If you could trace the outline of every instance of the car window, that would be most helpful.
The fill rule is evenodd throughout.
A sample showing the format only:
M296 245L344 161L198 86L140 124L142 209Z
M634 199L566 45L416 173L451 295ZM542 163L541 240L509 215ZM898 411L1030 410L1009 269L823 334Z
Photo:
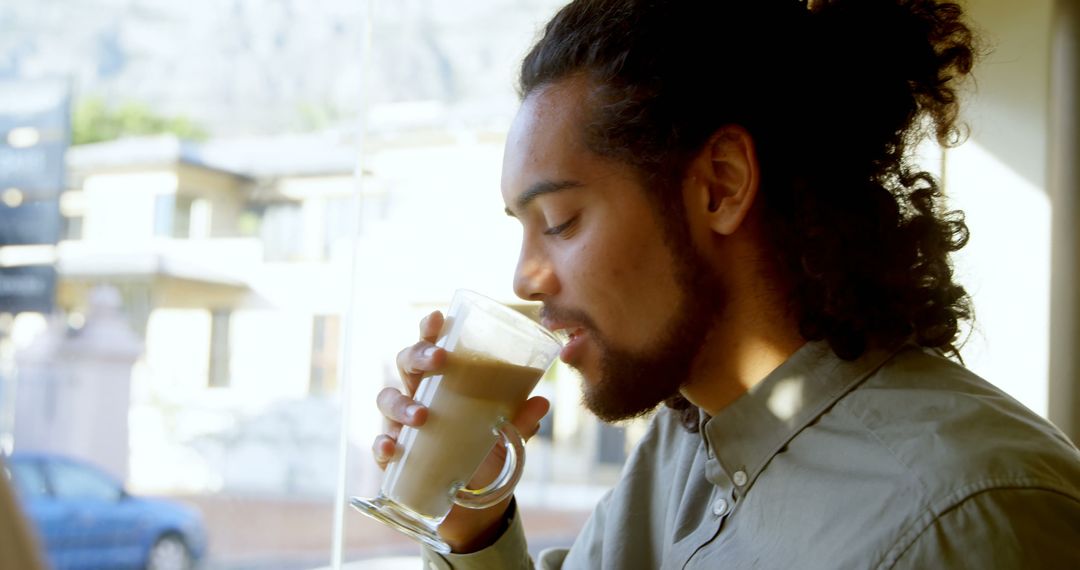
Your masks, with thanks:
M57 498L74 499L85 499L90 498L104 500L115 500L119 498L121 492L119 486L102 474L85 466L69 463L60 462L48 464L54 493Z
M28 498L43 497L48 495L48 491L44 475L36 464L27 462L14 462L4 466L4 470L8 478L14 482L14 487L17 494L24 498Z

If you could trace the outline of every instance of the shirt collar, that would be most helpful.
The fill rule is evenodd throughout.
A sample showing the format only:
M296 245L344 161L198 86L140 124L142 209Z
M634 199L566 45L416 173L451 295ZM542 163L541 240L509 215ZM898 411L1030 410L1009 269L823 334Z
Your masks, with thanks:
M733 485L736 496L744 495L770 460L800 432L877 369L900 348L890 350L870 349L856 360L846 361L838 358L825 341L807 343L765 378L714 417L710 418L703 413L700 424L711 462L718 461L717 468L707 469L707 476L713 484L726 488ZM728 480L714 480L723 477Z

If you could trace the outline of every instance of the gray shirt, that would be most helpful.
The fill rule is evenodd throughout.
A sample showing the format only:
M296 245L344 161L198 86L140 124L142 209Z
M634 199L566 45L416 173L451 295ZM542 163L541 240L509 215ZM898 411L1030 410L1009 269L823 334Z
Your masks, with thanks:
M1080 568L1080 453L1059 430L974 374L933 352L906 345L895 351L871 351L855 361L842 361L823 343L809 343L741 398L712 418L702 415L700 435L686 431L671 410L661 409L625 466L620 483L602 499L571 548L544 551L537 562L542 569L853 568ZM442 555L424 551L429 568L481 569L532 568L517 511L497 543L479 553Z

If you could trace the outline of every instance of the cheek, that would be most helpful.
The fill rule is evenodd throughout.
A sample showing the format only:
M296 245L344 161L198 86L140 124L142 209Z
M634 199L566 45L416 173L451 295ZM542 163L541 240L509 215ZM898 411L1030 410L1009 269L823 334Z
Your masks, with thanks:
M670 264L670 256L660 235L635 227L633 231L623 231L611 240L609 251L605 260L613 277L619 278L632 288L650 289L662 285L664 281L663 276Z
M604 255L598 253L603 251L603 247L597 247L597 244L582 240L581 244L568 249L563 257L563 265L567 270L567 275L582 293L587 293L598 286L598 282L604 280L609 270L605 263Z
M567 267L574 267L568 275L575 283L579 297L576 301L587 303L583 308L593 313L594 318L617 327L622 326L617 323L630 314L642 316L653 310L663 309L668 296L675 284L670 256L659 237L630 232L623 232L616 235L595 235L593 239L583 240L567 254L572 261Z

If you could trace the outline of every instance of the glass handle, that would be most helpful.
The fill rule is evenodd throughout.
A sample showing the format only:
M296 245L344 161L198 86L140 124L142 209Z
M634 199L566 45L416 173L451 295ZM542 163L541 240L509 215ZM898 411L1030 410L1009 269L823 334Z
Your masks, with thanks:
M469 489L463 486L452 497L453 502L464 507L474 509L482 509L487 508L503 500L511 494L520 478L524 467L524 441L514 424L501 417L493 430L502 440L506 448L506 459L500 474L493 482L478 490Z

